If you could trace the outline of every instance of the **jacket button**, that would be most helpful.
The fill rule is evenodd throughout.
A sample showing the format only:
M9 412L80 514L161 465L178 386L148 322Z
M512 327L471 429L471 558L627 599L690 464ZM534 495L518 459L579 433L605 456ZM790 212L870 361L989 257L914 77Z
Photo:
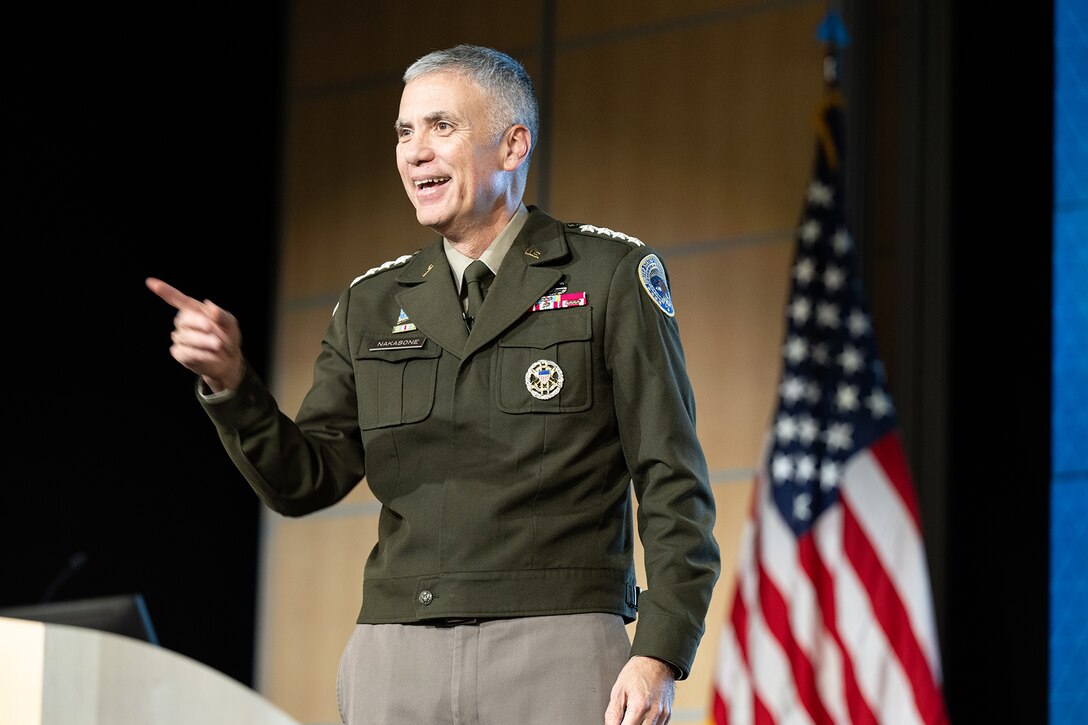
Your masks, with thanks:
M433 594L428 590L422 590L418 595L417 599L420 604L426 606L432 602L433 598Z

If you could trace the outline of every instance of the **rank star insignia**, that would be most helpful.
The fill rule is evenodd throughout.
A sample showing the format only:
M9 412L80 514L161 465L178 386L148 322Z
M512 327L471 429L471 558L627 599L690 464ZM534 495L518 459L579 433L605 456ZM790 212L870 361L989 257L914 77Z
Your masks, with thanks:
M602 236L608 236L620 240L625 241L636 246L644 246L644 243L638 238L604 227L599 227L594 225L571 223L570 226L578 228L581 232L601 235Z
M525 376L525 384L530 394L536 399L545 400L552 398L559 393L563 385L563 373L560 367L553 361L542 359L533 363L528 369Z

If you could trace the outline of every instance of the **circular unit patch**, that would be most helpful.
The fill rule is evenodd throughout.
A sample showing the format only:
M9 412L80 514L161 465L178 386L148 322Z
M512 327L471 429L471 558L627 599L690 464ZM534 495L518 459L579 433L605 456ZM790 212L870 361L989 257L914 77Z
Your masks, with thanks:
M662 265L658 257L651 253L641 260L638 267L638 271L640 282L651 299L660 310L670 317L674 317L674 308Z
M545 400L552 398L558 394L562 388L564 379L562 370L554 361L542 359L531 364L525 375L525 384L530 394L536 399Z

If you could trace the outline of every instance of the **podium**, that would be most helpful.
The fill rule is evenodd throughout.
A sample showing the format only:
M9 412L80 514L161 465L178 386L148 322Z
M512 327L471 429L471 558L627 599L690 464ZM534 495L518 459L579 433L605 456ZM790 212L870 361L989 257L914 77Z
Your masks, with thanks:
M122 635L87 628L11 618L0 616L0 724L16 725L301 725L264 697L221 672L171 650Z

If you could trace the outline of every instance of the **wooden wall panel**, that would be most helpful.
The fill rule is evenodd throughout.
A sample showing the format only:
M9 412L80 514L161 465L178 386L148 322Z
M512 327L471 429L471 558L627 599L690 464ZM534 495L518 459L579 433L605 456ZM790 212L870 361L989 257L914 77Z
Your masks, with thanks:
M416 7L395 3L366 3L349 0L308 0L291 3L289 85L294 92L323 89L327 92L342 92L353 85L391 80L397 83L409 63L427 52L464 42L495 46L520 56L534 51L539 47L540 13L541 3L534 0L517 0L500 3L489 0L462 0L457 3L431 7Z
M811 167L814 142L812 119L821 90L822 51L815 30L827 6L814 0L755 3L727 0L558 2L556 7L552 125L545 130L525 200L549 199L548 210L559 217L623 230L661 249L670 273L716 500L723 569L707 619L707 631L690 679L678 685L673 723L702 723L706 717L718 637L732 597L734 569L759 448L774 406L792 240ZM278 308L270 383L286 413L293 414L310 383L313 359L336 297L357 274L435 239L418 225L396 173L393 134L404 66L430 49L466 42L494 45L519 57L541 88L541 2L501 3L476 0L447 8L426 22L398 7L333 0L293 2ZM308 725L337 722L334 672L357 609L363 563L374 540L377 506L364 484L335 508L299 520L266 514L257 689ZM541 179L543 153L551 163L547 179ZM645 584L638 542L638 575Z
M396 169L393 124L397 116L401 83L302 101L293 105L286 165L280 279L280 296L289 306L316 295L336 296L358 275L388 259L413 250L435 235L418 225Z
M658 0L597 0L591 4L574 0L558 0L557 5L557 40L562 46L577 42L602 42L604 36L613 37L623 34L645 34L655 32L666 32L684 25L703 25L735 17L739 14L766 14L767 4L754 3L749 0L671 0L665 3Z
M614 41L578 46L557 56L552 207L557 214L626 231L655 245L758 233L790 226L798 217L813 141L811 118L821 89L819 71L822 54L814 31L819 15L810 5L796 5L762 15L744 15L734 21L622 36Z
M776 401L780 357L792 248L791 239L772 243L740 245L715 251L671 257L665 253L690 378L695 391L698 430L711 470L753 468Z

